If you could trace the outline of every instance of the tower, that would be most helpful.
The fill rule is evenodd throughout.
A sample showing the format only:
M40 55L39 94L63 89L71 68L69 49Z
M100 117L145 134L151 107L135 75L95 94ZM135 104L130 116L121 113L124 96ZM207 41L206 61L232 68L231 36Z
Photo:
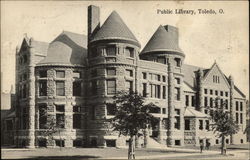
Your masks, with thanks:
M140 54L140 58L144 60L158 62L166 65L166 76L168 80L168 92L167 96L168 106L165 107L168 108L168 132L167 134L168 138L167 143L170 147L175 143L183 146L184 141L183 137L181 138L174 135L181 135L184 131L184 119L183 114L184 110L183 106L184 98L183 90L182 86L183 82L182 64L185 56L181 49L179 47L178 32L177 28L169 25L163 26L161 24L148 42L145 47ZM161 118L160 121L161 123Z

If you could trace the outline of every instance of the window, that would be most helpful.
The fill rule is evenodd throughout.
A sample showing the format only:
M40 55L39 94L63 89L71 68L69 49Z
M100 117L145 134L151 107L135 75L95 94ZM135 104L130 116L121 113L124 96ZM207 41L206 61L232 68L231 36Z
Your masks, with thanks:
M244 142L242 138L240 141L242 144Z
M65 109L64 105L56 105L56 112L64 112L65 110Z
M207 89L204 89L204 93L207 94Z
M79 81L74 81L73 84L73 96L81 96L81 82Z
M45 139L39 139L38 142L38 146L41 147L47 147L47 140Z
M164 76L162 76L162 81L165 82L166 82L166 77Z
M81 76L81 72L75 71L73 71L73 78L83 78Z
M128 81L128 79L125 83L125 87L127 91L133 91L133 81Z
M204 111L205 114L208 114L208 110L206 108Z
M114 68L107 68L107 75L116 75L116 69Z
M243 111L243 102L240 102L240 111Z
M115 94L116 90L116 81L114 80L107 80L107 93L108 95L113 94Z
M23 117L22 115L23 120L22 118L22 123L23 129L28 129L28 124L27 126L28 122L28 119L29 121L28 116L28 112L26 107L24 108L23 109Z
M64 147L65 145L65 141L63 140L55 140L55 142L56 146L60 147Z
M203 130L203 120L199 120L199 129L202 130Z
M96 80L92 80L90 84L91 92L92 95L97 95L97 81Z
M161 81L161 76L159 75L154 75L156 76L156 80L159 81Z
M134 49L130 47L126 47L125 50L125 55L128 57L134 58Z
M175 65L178 67L182 66L181 65L181 60L182 59L178 58L173 59L175 60Z
M116 140L106 140L106 146L109 147L116 147Z
M228 92L225 92L225 96L228 97Z
M244 114L240 113L240 124L243 124L243 115Z
M204 105L207 106L208 106L208 97L205 97L204 100Z
M218 91L216 89L215 91L215 95L218 95Z
M156 94L156 98L160 98L160 85L156 85L156 89L155 87L156 91L155 92Z
M239 109L239 104L237 100L236 102L236 111L240 110Z
M223 91L220 91L220 96L223 96Z
M229 139L226 139L226 144L229 144Z
M214 117L214 111L212 110L210 110L210 116L213 117Z
M81 129L81 114L78 113L74 113L73 116L73 129Z
M77 147L76 148L84 146L82 144L82 140L76 139L77 140L73 140L73 147Z
M56 71L56 78L65 78L65 71Z
M163 86L163 93L162 98L165 99L166 99L166 86Z
M218 144L219 144L219 140L217 138L215 143Z
M147 85L148 84L144 83L143 84L142 96L145 97L147 96Z
M190 130L190 120L189 119L185 119L185 130Z
M180 88L177 88L176 86L175 91L175 100L179 101L180 99Z
M180 78L175 78L175 82L176 84L180 84Z
M143 72L142 71L142 75L143 79L147 79L147 73Z
M239 116L237 112L236 114L236 123L238 124L239 123L238 118L239 120Z
M181 145L180 140L175 140L175 144L176 146L180 146Z
M56 84L56 95L59 96L65 96L65 83L62 81L57 81Z
M185 97L185 105L188 106L189 106L189 96L187 94Z
M164 64L166 64L166 58L164 57L157 57L157 62Z
M226 98L225 103L225 109L228 109L228 100Z
M194 106L195 106L195 102L196 104L195 100L195 96L192 96L191 99L191 105Z
M166 114L166 108L162 108L162 114Z
M178 129L179 131L180 127L180 110L179 109L175 109L176 114L175 115L175 124L174 122L175 129Z
M46 114L47 110L47 106L45 105L40 105L39 108L39 129L46 129L47 118Z
M45 70L41 70L43 71L39 71L39 76L40 78L44 78L47 77L47 71Z
M133 71L131 70L126 69L126 76L133 77Z
M213 95L213 90L210 90L210 95Z
M106 104L107 114L108 115L115 115L116 111L116 106L113 104Z
M223 99L220 99L220 106L223 107L224 107L223 103Z
M213 98L210 98L210 106L212 109L213 105Z
M206 130L209 130L209 124L210 126L209 121L209 120L204 121L206 122Z
M65 122L65 118L64 120L65 116L64 118L64 113L57 113L56 116L56 127L60 128L64 128L65 124L64 125Z
M109 45L106 49L106 52L107 56L115 56L116 54L116 46L114 45L110 46Z

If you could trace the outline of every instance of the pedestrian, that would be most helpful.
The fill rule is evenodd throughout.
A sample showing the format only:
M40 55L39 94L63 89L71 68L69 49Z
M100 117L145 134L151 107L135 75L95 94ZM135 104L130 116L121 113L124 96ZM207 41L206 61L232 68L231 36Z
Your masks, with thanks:
M200 142L200 153L202 153L204 146L203 142Z

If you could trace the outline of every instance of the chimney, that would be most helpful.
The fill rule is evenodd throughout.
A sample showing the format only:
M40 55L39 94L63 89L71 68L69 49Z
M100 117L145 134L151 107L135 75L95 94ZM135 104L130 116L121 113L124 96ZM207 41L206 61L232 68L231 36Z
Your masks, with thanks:
M100 27L100 11L99 7L93 5L89 5L91 6L88 6L88 42L90 41L93 35L97 32Z

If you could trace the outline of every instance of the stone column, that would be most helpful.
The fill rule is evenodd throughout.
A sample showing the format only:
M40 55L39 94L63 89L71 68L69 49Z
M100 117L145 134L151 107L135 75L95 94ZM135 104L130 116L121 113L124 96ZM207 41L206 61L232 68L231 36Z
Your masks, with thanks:
M201 69L199 69L198 72L198 110L203 113L204 113L204 94L203 79L203 73Z
M163 139L162 126L162 118L159 119L158 129L159 127L158 141L158 142L162 144L163 143Z
M28 75L29 79L28 84L28 111L29 115L28 121L29 119L28 126L28 132L27 147L30 148L34 148L35 146L35 74L34 76L35 70L35 64L34 59L35 59L34 55L33 40L31 37L30 41L29 58Z
M232 76L230 74L229 79L230 90L229 93L229 102L230 110L230 114L233 118L235 121L235 108L234 103L235 105L234 98L234 81ZM231 144L234 144L234 137L232 134L230 137Z
M169 126L168 131L168 146L172 146L173 144L173 139L174 123L175 118L174 116L175 112L174 107L174 77L173 72L174 68L172 67L174 67L172 62L170 62L168 65L168 121L169 125L167 126ZM169 61L171 61L172 60L170 58Z

